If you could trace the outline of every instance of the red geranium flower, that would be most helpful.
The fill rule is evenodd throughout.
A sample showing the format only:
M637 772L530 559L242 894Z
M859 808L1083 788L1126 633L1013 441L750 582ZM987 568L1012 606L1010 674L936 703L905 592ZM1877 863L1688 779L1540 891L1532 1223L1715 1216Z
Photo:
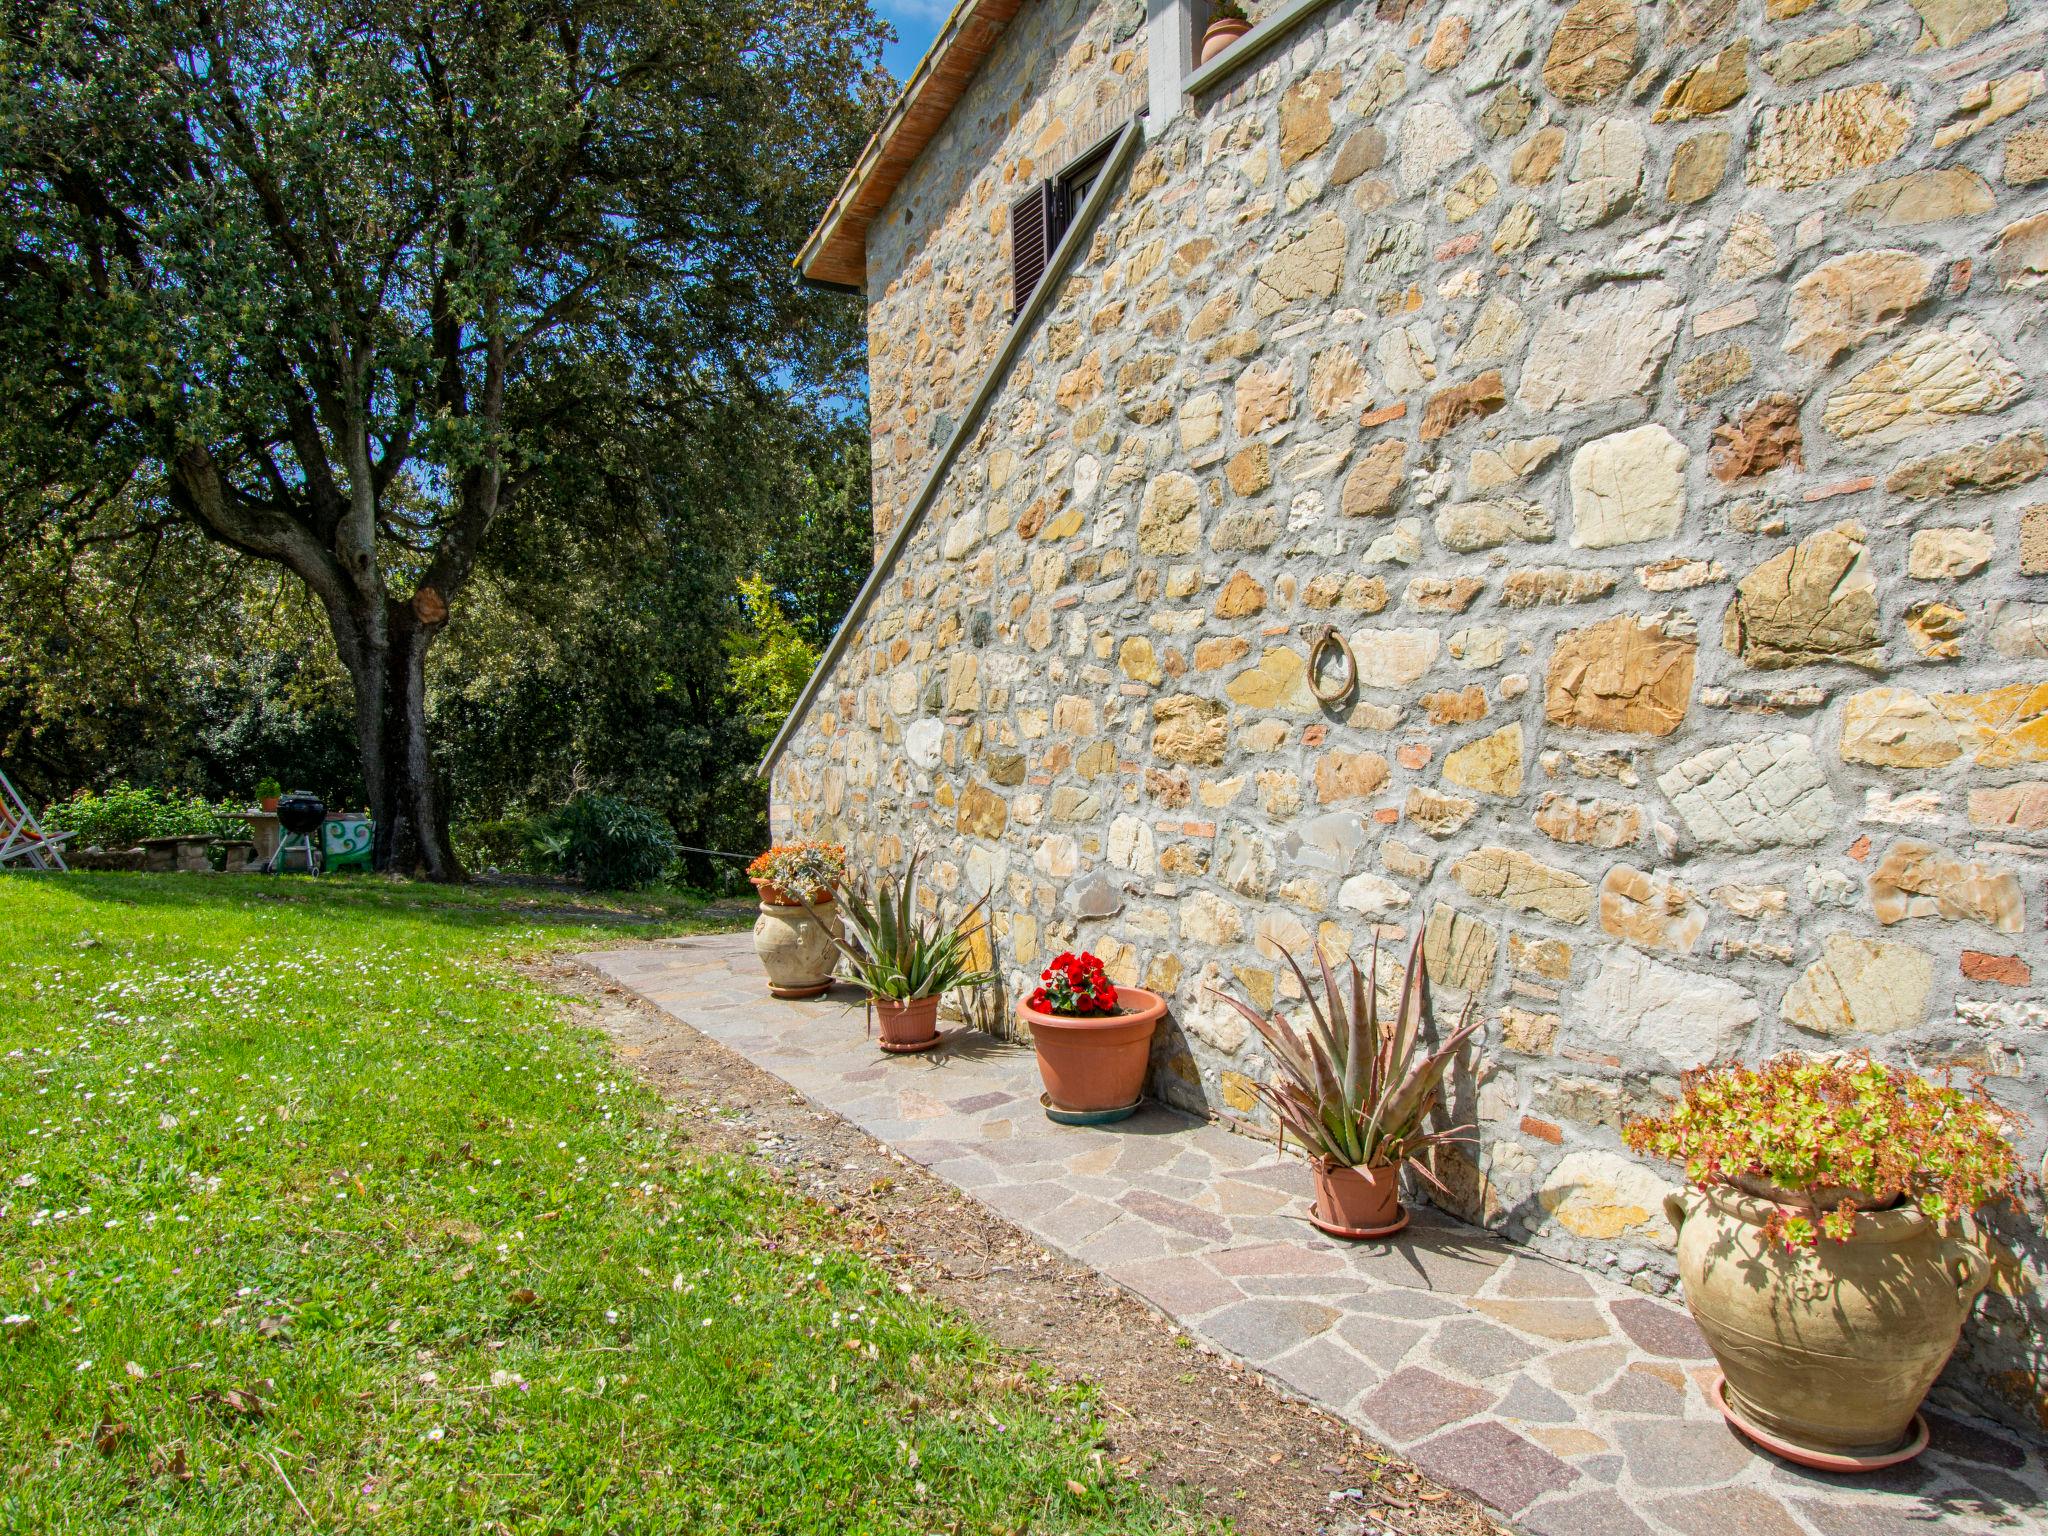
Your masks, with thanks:
M1041 975L1044 984L1031 995L1028 1005L1040 1011L1069 1016L1114 1012L1117 1005L1117 992L1107 977L1102 962L1093 954L1064 952L1054 958Z

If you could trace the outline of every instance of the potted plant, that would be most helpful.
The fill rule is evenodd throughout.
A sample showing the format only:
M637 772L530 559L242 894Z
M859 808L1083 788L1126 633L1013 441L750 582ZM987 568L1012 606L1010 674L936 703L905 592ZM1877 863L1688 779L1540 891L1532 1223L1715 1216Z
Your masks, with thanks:
M849 884L843 892L842 932L831 941L851 964L849 979L864 991L879 1020L882 1050L892 1053L920 1052L938 1044L937 1011L943 994L951 989L984 987L997 979L992 971L974 968L974 944L982 929L970 926L987 899L975 903L957 924L948 924L935 913L919 913L916 902L919 855L913 855L895 885L883 885L873 900Z
M843 845L811 840L776 844L749 864L747 874L763 903L778 906L831 903L834 891L845 875L845 851Z
M1302 987L1310 1021L1300 1032L1277 1013L1269 1016L1239 999L1225 997L1255 1028L1271 1049L1279 1075L1251 1089L1275 1116L1282 1143L1291 1132L1310 1157L1314 1180L1313 1224L1331 1235L1355 1239L1386 1236L1406 1225L1409 1216L1399 1199L1399 1171L1407 1164L1442 1190L1436 1175L1420 1160L1423 1153L1467 1133L1469 1125L1435 1132L1425 1128L1453 1057L1484 1024L1469 1001L1458 1026L1432 1050L1427 1041L1434 1031L1431 994L1419 934L1411 951L1395 1015L1383 1021L1377 1000L1378 944L1374 944L1369 981L1351 961L1348 993L1342 993L1320 946L1315 950L1324 996L1321 1004L1292 954L1287 958Z
M766 974L770 995L792 999L818 996L830 988L835 955L834 939L841 929L833 895L846 870L843 846L815 840L776 844L749 864L747 873L757 890L760 906L754 930L755 947Z
M1231 46L1251 29L1252 24L1248 14L1239 0L1213 0L1211 18L1201 40L1198 63L1206 63Z
M1678 1234L1677 1261L1687 1303L1722 1368L1716 1403L1735 1429L1789 1460L1828 1470L1865 1470L1909 1459L1927 1444L1918 1405L1956 1346L1963 1321L1990 1276L1990 1258L1960 1229L1965 1217L2001 1193L2017 1198L2018 1164L2008 1132L2012 1117L1976 1085L1965 1091L1874 1061L1865 1052L1825 1060L1787 1052L1758 1067L1704 1067L1683 1075L1680 1100L1667 1116L1630 1122L1624 1136L1634 1150L1682 1162L1694 1189L1669 1195L1664 1208Z
M266 813L275 813L282 792L280 782L273 777L261 778L255 788L260 810Z
M1142 988L1113 986L1097 956L1062 952L1041 974L1041 984L1020 1007L1020 1015L1032 1034L1049 1117L1067 1124L1105 1124L1128 1117L1140 1104L1154 1030L1166 1007L1165 998Z

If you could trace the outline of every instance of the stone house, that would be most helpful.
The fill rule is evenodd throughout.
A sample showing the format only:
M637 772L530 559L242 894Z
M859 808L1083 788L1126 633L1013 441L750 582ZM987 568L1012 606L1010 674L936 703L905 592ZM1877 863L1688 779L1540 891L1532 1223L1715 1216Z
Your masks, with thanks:
M996 958L1014 997L1055 951L1082 947L1173 1000L1153 1074L1160 1096L1209 1115L1250 1116L1258 1047L1210 989L1281 1002L1298 991L1284 956L1425 944L1440 999L1474 998L1493 1023L1460 1097L1481 1134L1454 1174L1464 1214L1512 1238L1663 1290L1671 1275L1659 1195L1670 1176L1623 1148L1624 1118L1666 1103L1681 1069L1709 1059L1845 1046L1980 1075L2024 1120L2029 1168L2048 1144L2048 401L2042 391L2048 272L2048 29L2018 0L1290 0L1213 64L1195 67L1201 0L963 0L802 253L804 273L868 297L877 569L767 760L777 835L831 834L883 867L927 847L933 896L951 910L990 892ZM1949 1379L2010 1421L2048 1423L2040 1210L1996 1217L2008 1258Z

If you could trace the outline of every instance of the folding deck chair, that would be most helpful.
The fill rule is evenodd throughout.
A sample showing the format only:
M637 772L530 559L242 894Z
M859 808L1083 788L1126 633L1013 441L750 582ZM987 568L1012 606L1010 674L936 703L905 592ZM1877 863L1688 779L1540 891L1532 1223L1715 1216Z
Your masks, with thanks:
M74 835L70 832L45 833L25 799L0 770L0 869L18 860L31 869L63 871L67 869L61 854L61 845Z

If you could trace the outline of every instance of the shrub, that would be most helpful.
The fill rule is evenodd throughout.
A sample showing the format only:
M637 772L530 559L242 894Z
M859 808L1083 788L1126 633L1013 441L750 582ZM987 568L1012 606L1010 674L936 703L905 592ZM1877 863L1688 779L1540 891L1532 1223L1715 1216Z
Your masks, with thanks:
M975 989L993 984L998 979L992 971L976 968L977 957L987 946L986 918L977 923L988 898L983 896L954 924L948 924L936 911L922 912L916 898L919 854L911 857L901 878L893 883L878 878L872 900L867 892L851 885L843 892L841 916L846 936L833 941L854 967L849 979L873 999L900 1002L940 995L955 988Z
M81 789L69 799L50 805L41 818L48 831L71 831L77 847L128 848L148 838L185 835L247 837L248 825L228 805L209 805L203 798L119 782L104 793Z
M532 817L516 814L501 818L460 824L451 831L458 859L467 870L495 869L540 872L543 862L536 843L541 829Z
M679 849L667 821L656 812L612 795L584 792L548 817L536 840L538 847L557 870L595 889L632 889L656 883L675 861Z
M1765 1230L1788 1246L1812 1246L1821 1235L1844 1240L1854 1230L1856 1210L1909 1199L1937 1222L1976 1209L2000 1193L2017 1194L2017 1160L2008 1132L2014 1117L1977 1085L1961 1090L1876 1061L1863 1052L1824 1061L1795 1053L1780 1054L1760 1067L1701 1067L1683 1074L1680 1101L1667 1117L1635 1119L1624 1131L1632 1149L1683 1163L1688 1179L1701 1187L1724 1184L1755 1195L1771 1189L1781 1202Z

